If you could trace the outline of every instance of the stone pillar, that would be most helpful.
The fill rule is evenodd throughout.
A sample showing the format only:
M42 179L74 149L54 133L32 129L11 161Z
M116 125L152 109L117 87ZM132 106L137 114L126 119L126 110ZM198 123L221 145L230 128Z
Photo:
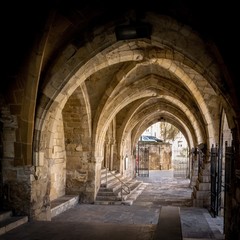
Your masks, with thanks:
M95 201L96 196L101 184L101 175L102 163L104 158L101 156L97 157L95 157L95 165L92 165L93 169L94 167L95 176L94 174L95 178L94 176L95 182L95 188L93 196L93 201Z
M197 154L197 149L193 148L191 151L190 156L190 160L192 167L191 172L191 176L190 181L191 179L190 186L192 187L196 186L196 182L198 178L198 165L197 156L196 152Z
M113 141L111 141L110 148L110 162L109 166L110 170L113 170L113 160L114 162L113 156L114 146L113 145Z
M120 162L117 151L117 147L116 140L113 140L112 146L112 150L113 164L113 169L114 169L120 172Z
M51 221L50 190L51 185L50 181L50 177L47 172L45 176L43 174L44 170L40 167L36 167L36 172L41 172L41 174L37 174L35 175L35 179L32 183L31 200L31 213L30 218L40 221Z
M110 168L110 159L111 161L110 156L110 144L108 139L106 137L104 145L104 167L108 168L109 170Z
M12 115L8 106L3 102L1 102L0 120L2 129L0 133L1 135L2 152L1 153L1 175L1 208L5 210L12 210L15 215L26 215L30 216L31 201L31 185L34 178L34 168L31 166L24 166L24 162L22 158L23 154L22 153L21 143L17 142L19 133L19 127L18 118L14 115ZM17 156L22 156L18 158Z

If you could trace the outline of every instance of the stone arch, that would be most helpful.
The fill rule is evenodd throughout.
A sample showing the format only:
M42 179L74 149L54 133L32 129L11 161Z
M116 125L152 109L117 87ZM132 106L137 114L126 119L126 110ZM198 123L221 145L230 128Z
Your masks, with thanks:
M182 110L181 111L185 113L192 125L197 137L197 140L193 141L195 142L194 146L195 145L199 144L205 141L203 136L204 131L202 129L202 133L200 130L201 128L199 124L199 123L196 118L191 112L186 105L181 102L179 102L181 101L173 98L174 97L164 95L164 96L157 97L159 98L167 100L168 102L174 105L178 108ZM136 109L133 105L132 109L126 114L128 115L125 120L122 124L118 131L119 132L118 136L123 136L124 134L122 133L126 132L131 131L131 129L125 130L125 128L127 128L129 120L130 121L132 121L132 119L137 112L145 102L150 101L148 100L144 100L146 101L142 101L142 103L137 104ZM156 107L156 111L155 115L159 118L158 116L159 114L158 112L160 111L159 107ZM121 138L119 137L118 141L121 142ZM177 118L175 115L174 118ZM138 119L138 117L135 118Z
M133 142L134 144L137 141L144 130L154 123L158 122L161 117L163 117L165 121L172 124L181 130L187 140L190 147L192 147L196 145L196 138L195 134L191 128L184 123L183 119L179 118L177 118L170 112L172 111L166 111L164 108L160 110L162 111L158 111L157 114L149 114L146 118L142 117L137 125L134 127L132 132Z
M215 66L213 62L206 52L207 52L204 44L196 33L186 26L180 25L174 20L164 16L158 17L153 15L149 15L145 18L157 28L153 33L151 43L159 48L174 49L175 44L177 51L172 52L168 52L167 57L171 58L176 56L175 52L180 51L179 58L184 64L194 66L195 69L207 76L210 71L207 73L202 69L206 69L203 63L211 64L210 69L214 69L213 73L216 74ZM44 90L46 97L55 96L57 101L61 100L64 94L57 94L58 90L50 86L57 86L54 82L63 86L62 92L66 91L70 95L77 86L95 71L101 68L109 66L120 61L126 61L135 60L140 61L143 56L143 51L137 51L133 52L128 50L129 48L133 49L133 47L129 44L128 48L119 50L124 50L124 56L119 53L114 56L114 49L112 46L110 50L105 49L101 54L97 54L96 57L86 62L94 54L85 50L84 48L78 49L73 45L69 45L68 48L72 53L71 63L77 71L70 73L72 72L67 71L67 66L70 61L67 61L65 67L63 65L64 72L55 74L48 85L49 87ZM110 45L111 44L119 45L123 44L119 42L115 43L114 31L108 38L108 42L104 46ZM96 42L92 41L92 47L100 46L99 37ZM176 43L176 32L179 32L181 36L180 40ZM84 63L82 55L86 58L84 67L82 67ZM194 55L196 61L190 61L190 56L192 59ZM60 74L63 80L59 79ZM202 52L198 49L202 47ZM94 53L99 52L96 49ZM185 50L187 54L183 55ZM201 57L198 56L201 52ZM81 57L79 56L81 51ZM72 78L71 75L75 75ZM109 54L106 53L110 51Z
M114 31L107 37L108 41L103 45L99 38L95 38L85 46L79 48L72 43L67 46L60 57L55 63L50 72L46 75L45 84L42 90L39 94L39 106L36 112L35 139L35 166L39 169L42 156L50 150L51 142L45 142L45 134L51 134L54 136L53 130L57 127L60 120L61 113L68 99L81 84L91 76L101 70L119 63L127 63L132 61L136 63L142 62L146 60L155 62L170 73L183 82L190 92L194 95L197 89L197 98L195 94L195 102L201 110L202 116L205 121L206 127L207 138L210 143L216 140L216 135L215 128L212 124L212 118L209 110L206 104L206 100L195 84L195 80L203 79L205 83L212 81L210 85L214 87L214 91L219 89L221 79L219 76L219 71L213 59L206 53L206 49L202 40L194 33L180 26L181 34L185 36L185 40L188 39L187 43L183 40L179 42L175 49L176 35L164 32L161 27L164 27L165 21L155 22L157 27L152 35L152 39L145 42L151 43L155 48L150 50L143 46L140 49L137 41L116 42ZM130 103L122 96L114 98L124 102L115 109L111 106L113 110L109 116L103 115L97 112L93 121L92 142L92 161L101 161L103 148L98 142L104 142L105 134L110 123L118 112ZM141 97L152 97L159 95L151 90L146 91ZM161 54L165 54L164 57L158 57L155 47L165 51L160 51ZM179 30L179 25L172 20L170 22L175 29ZM132 102L137 101L140 97L136 96L131 99ZM96 126L104 126L101 132ZM123 81L125 77L120 77L118 81ZM156 20L154 17L149 19L153 19L152 24ZM52 125L49 131L47 125ZM108 91L107 96L111 95ZM168 51L169 48L174 50ZM204 71L207 67L208 71ZM213 91L212 87L209 91Z
M133 143L137 143L136 142L139 138L141 134L146 128L150 126L150 123L152 123L152 119L156 120L153 122L157 122L162 117L164 117L165 121L168 122L172 122L174 126L176 126L182 130L186 137L189 141L190 146L194 146L196 143L196 134L191 126L187 126L186 122L184 122L184 116L175 117L174 113L169 109L166 110L166 107L161 107L161 110L156 110L156 113L152 113L150 108L149 113L141 115L141 114L137 115L139 120L138 123L134 124L134 127L130 127L131 123L129 127L132 129L132 137ZM136 122L136 117L135 120Z
M125 85L125 89L121 92L122 95L113 96L107 101L105 106L104 107L101 111L104 115L104 113L108 116L110 120L107 121L107 117L103 117L103 121L102 125L100 121L99 125L101 126L101 132L104 136L104 128L102 128L102 126L108 122L112 120L111 119L109 112L112 114L116 113L119 111L125 106L139 98L143 97L143 93L146 91L143 89L148 89L150 95L148 96L149 98L155 96L153 95L157 95L155 90L154 89L154 88L158 89L161 84L160 84L156 81L152 81L152 83L150 78L144 80L138 80L134 83L130 84L130 86ZM160 95L165 93L160 91ZM107 111L105 112L105 108ZM193 123L197 121L195 119L195 121ZM107 124L106 126L105 128L107 128ZM203 140L206 141L207 139ZM111 116L114 117L114 115ZM152 95L151 93L152 90Z
M189 147L194 146L194 144L191 133L190 132L186 125L184 124L181 125L181 121L180 123L179 119L175 119L170 115L172 114L167 113L164 111L162 111L161 116L162 117L164 118L164 121L176 127L182 133L186 140ZM152 120L141 126L138 131L134 129L133 134L134 138L133 136L133 144L137 144L136 143L140 136L146 128L150 127L151 125L156 123L160 121L159 117Z
M166 65L170 62L167 62L167 60L163 62L165 68L166 67L167 69L167 66ZM137 55L136 59L139 59L139 55L138 56L139 53L140 52L136 53L136 57ZM125 54L124 60L127 61L128 58L127 58ZM135 59L134 55L135 57L134 53L133 55L130 56L133 56L132 59ZM76 79L77 77L76 76L72 79ZM95 69L98 67L94 66ZM79 79L76 81L80 82ZM112 55L110 56L114 59ZM91 70L89 74L92 73ZM86 77L87 77L85 73L84 75ZM140 57L141 60L143 58L141 57ZM87 65L86 68L87 69L88 69ZM205 113L207 114L207 110ZM80 70L78 73L78 75L80 71L81 72ZM76 85L75 83L74 87ZM124 54L126 53L125 51ZM62 94L61 96L63 97ZM113 61L114 63L114 60ZM194 86L193 87L194 89Z

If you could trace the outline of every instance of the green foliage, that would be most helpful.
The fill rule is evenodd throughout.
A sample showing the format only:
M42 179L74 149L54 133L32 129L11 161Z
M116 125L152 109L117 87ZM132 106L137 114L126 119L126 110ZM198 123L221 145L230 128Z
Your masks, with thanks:
M173 141L178 133L181 132L176 127L169 123L165 122L160 122L160 132L161 138L164 142Z

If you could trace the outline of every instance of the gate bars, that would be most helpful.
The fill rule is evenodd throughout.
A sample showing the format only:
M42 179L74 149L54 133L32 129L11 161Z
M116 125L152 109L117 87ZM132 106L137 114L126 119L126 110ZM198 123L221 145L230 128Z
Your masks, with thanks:
M221 208L221 199L222 179L222 150L220 147L219 149L217 145L214 147L212 144L210 155L211 163L211 167L210 171L211 175L211 201L210 212L213 216L214 217L218 216L219 212Z
M145 146L147 145L144 143L142 143L138 142L138 151L137 164L137 168L136 170L138 174L138 176L143 177L149 177L149 148Z

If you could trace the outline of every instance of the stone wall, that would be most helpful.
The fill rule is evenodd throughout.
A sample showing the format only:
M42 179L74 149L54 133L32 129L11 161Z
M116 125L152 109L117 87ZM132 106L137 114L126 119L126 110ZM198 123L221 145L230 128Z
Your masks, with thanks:
M15 160L17 148L16 145L16 137L18 125L17 118L16 116L11 115L10 110L5 104L4 102L1 102L1 106L0 119L2 127L0 134L1 140L2 149L1 154L1 192L1 209L13 209L14 214L18 215L25 214L29 214L30 210L30 200L31 184L30 179L33 179L33 172L34 168L30 166L25 166L23 167L19 166L15 166L14 160Z
M151 143L146 142L143 144L139 145L141 149L142 148L148 148L149 152L149 169L152 170L168 170L172 168L172 145L168 143L159 143L155 142Z

